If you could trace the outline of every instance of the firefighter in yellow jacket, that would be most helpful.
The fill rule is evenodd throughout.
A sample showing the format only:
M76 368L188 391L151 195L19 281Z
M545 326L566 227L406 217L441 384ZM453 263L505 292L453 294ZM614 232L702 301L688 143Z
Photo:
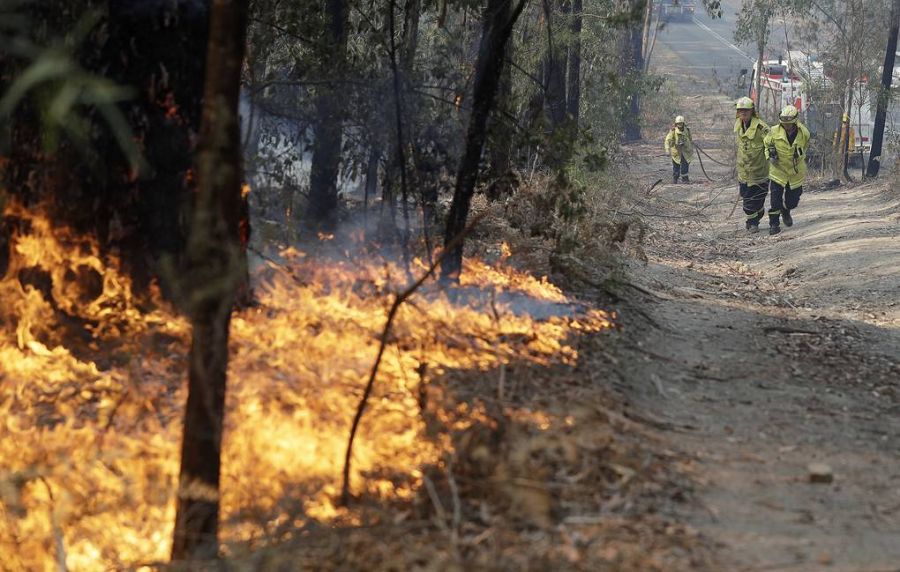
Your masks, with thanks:
M791 211L798 206L807 169L806 162L806 154L810 136L808 129L798 120L799 112L795 106L787 105L781 111L779 118L779 125L773 128L765 139L766 155L770 163L769 172L770 186L769 235L780 233L780 218L784 221L785 226L789 227L793 225Z
M694 148L690 129L686 127L684 117L680 115L675 118L672 129L670 129L665 138L664 145L666 152L670 154L672 160L673 170L673 183L678 183L680 175L682 183L689 183L689 164L693 158Z
M746 220L745 227L751 233L758 233L759 223L765 212L765 200L768 190L769 167L766 161L765 140L770 131L766 123L758 117L753 100L748 97L742 97L735 102L736 114L734 128L737 150L737 168L739 191Z

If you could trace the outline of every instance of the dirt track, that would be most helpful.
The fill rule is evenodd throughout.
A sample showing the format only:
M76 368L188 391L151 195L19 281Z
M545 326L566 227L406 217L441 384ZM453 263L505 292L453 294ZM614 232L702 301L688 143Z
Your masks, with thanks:
M745 233L740 205L729 218L737 193L734 184L727 182L659 186L640 196L635 207L651 228L644 246L650 263L633 262L628 279L637 311L623 313L634 325L629 344L624 344L625 392L634 410L659 420L675 445L694 458L699 490L682 517L718 544L729 570L861 571L900 571L900 197L887 175L875 183L819 191L810 183L795 214L795 225L774 237L768 236L765 220L758 236ZM655 141L631 149L636 157L654 157L649 161L637 159L632 168L648 185L658 178L668 181L669 167ZM809 463L827 463L834 479L829 483L810 483ZM705 162L711 177L727 179L727 169ZM695 181L702 178L696 161L691 171ZM712 156L722 157L723 151L711 149Z

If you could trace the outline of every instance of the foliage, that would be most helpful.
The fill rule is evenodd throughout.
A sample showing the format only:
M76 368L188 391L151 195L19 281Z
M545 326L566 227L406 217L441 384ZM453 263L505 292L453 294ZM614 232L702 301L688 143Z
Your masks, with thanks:
M346 194L361 195L368 178L376 171L382 195L394 193L397 137L390 61L392 48L408 66L401 70L400 99L407 165L420 200L432 201L450 190L468 116L479 31L479 4L467 1L441 3L386 0L363 4L350 1L350 60L338 76L329 66L321 51L323 5L312 1L288 5L270 0L257 0L254 4L245 90L253 106L254 126L249 147L256 203L267 218L284 221L301 213L308 180L314 95L321 84L339 85L345 124L341 162L341 184ZM558 157L569 157L573 143L594 148L574 155L572 160L587 160L594 168L603 167L600 158L617 146L630 93L648 94L659 88L659 80L638 74L620 75L620 45L610 39L641 16L643 2L628 7L611 0L590 0L584 4L584 23L581 35L581 107L577 130L551 130L544 110L546 90L545 61L551 44L566 46L573 42L571 8L565 3L530 3L517 24L509 56L510 94L493 115L489 145L502 145L514 150L512 168L522 170L544 169ZM414 39L409 36L417 5L421 11ZM397 21L391 36L389 16L393 13ZM371 170L373 158L378 171Z
M22 62L22 68L7 86L0 102L0 126L10 119L15 110L29 99L41 121L45 147L49 152L56 149L63 134L72 140L76 148L86 153L90 151L93 127L91 113L98 113L122 150L136 168L142 165L140 153L131 136L131 130L118 105L131 98L133 92L99 75L88 72L78 64L74 56L80 46L95 29L102 17L102 13L95 10L86 11L65 38L50 39L46 45L40 45L27 35L31 22L19 2L1 1L0 6L0 52L4 52L8 58Z

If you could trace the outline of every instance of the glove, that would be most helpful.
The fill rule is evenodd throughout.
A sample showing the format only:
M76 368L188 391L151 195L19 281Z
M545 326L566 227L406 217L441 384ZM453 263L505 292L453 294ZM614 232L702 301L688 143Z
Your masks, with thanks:
M795 159L799 158L802 154L801 150L799 147L795 147L794 150L793 154L793 158Z
M684 145L684 141L678 141L677 143L676 141L676 146L679 147L683 147Z
M777 151L774 147L769 149L769 161L775 164L778 160L778 155Z

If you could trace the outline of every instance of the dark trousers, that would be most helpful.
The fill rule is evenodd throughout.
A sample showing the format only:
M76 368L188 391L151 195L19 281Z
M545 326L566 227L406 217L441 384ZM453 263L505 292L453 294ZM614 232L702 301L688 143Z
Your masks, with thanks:
M688 162L682 158L682 160L680 164L672 160L673 174L673 180L677 181L680 174L685 180L688 174L689 166Z
M764 207L766 196L768 193L768 184L764 183L749 185L745 183L739 183L739 192L743 202L743 210L746 216L748 222L757 224L762 218L765 211Z
M803 191L802 186L795 189L789 185L783 186L774 181L770 181L770 188L771 194L769 215L778 215L784 210L791 210L797 207Z

